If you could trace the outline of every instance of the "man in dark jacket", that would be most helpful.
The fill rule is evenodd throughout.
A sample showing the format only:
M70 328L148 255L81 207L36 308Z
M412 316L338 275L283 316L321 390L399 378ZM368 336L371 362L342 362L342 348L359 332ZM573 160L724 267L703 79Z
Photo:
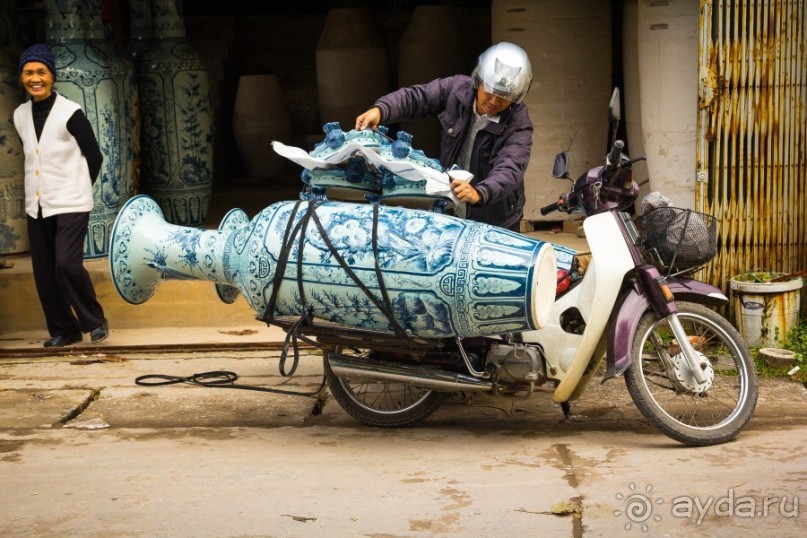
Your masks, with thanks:
M519 232L525 199L524 190L524 174L530 158L533 128L526 106L522 102L530 86L532 75L531 65L524 50L513 44L503 42L490 47L480 57L472 76L457 75L397 90L378 99L372 108L357 117L355 130L375 128L382 123L391 123L433 116L438 118L442 126L440 162L447 170L455 164L475 175L470 182L451 180L453 194L466 206L457 208L457 215Z

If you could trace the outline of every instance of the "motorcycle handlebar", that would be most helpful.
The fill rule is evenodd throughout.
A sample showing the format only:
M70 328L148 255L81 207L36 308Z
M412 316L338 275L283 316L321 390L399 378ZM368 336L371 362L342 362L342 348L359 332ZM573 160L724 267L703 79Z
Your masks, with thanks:
M616 169L620 163L621 154L624 147L624 142L620 140L615 140L611 150L607 157L606 165L606 169L610 171Z
M561 207L561 202L559 201L554 203L553 203L543 207L540 209L540 213L545 216L546 215L557 210Z

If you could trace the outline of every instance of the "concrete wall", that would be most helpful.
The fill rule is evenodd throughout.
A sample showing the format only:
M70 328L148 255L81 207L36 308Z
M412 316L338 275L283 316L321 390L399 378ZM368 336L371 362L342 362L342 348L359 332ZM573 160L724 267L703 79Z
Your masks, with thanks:
M570 148L570 173L574 178L589 168L602 163L607 145L607 109L611 91L611 3L600 0L493 0L491 11L492 42L510 41L523 47L530 57L534 74L532 87L525 100L535 127L532 157L526 176L526 195L525 220L544 220L538 209L558 199L557 195L568 190L569 182L550 177L555 154ZM560 217L554 213L549 219L556 220Z

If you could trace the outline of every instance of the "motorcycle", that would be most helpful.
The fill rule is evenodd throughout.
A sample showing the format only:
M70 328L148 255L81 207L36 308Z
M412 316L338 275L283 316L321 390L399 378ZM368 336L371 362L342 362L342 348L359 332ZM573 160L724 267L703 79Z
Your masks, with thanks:
M587 268L577 259L561 281L548 323L542 329L500 336L410 339L395 335L356 335L348 331L321 329L309 333L324 350L324 369L330 393L345 411L364 425L387 427L410 426L429 417L452 394L467 395L480 392L500 398L526 398L549 391L568 417L571 403L580 397L604 360L605 381L623 375L632 400L647 420L669 437L687 445L713 445L726 442L737 436L753 415L758 395L757 373L747 346L735 328L713 308L729 302L720 289L689 276L715 256L715 223L712 217L681 208L659 207L634 220L630 214L640 191L632 176L632 164L644 158L631 159L623 153L624 143L615 137L621 115L617 88L609 105L612 145L603 165L588 170L572 182L571 189L540 211L545 215L555 211L584 214L583 228L591 253ZM562 151L555 159L553 177L568 179L568 154Z

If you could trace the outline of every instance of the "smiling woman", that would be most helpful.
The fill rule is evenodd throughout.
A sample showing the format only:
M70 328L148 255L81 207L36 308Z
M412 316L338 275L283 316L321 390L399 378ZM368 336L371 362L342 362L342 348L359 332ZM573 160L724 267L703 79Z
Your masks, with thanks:
M14 110L13 122L23 144L25 179L25 206L35 282L51 338L44 343L45 347L62 347L82 340L82 333L89 332L94 343L108 337L108 325L88 273L83 265L84 241L93 204L92 185L100 170L103 157L91 126L78 104L53 91L55 58L48 46L37 44L25 50L19 60L20 81L31 99Z
M52 72L46 65L40 62L28 62L21 73L21 81L23 86L34 101L42 101L51 95L54 79Z

